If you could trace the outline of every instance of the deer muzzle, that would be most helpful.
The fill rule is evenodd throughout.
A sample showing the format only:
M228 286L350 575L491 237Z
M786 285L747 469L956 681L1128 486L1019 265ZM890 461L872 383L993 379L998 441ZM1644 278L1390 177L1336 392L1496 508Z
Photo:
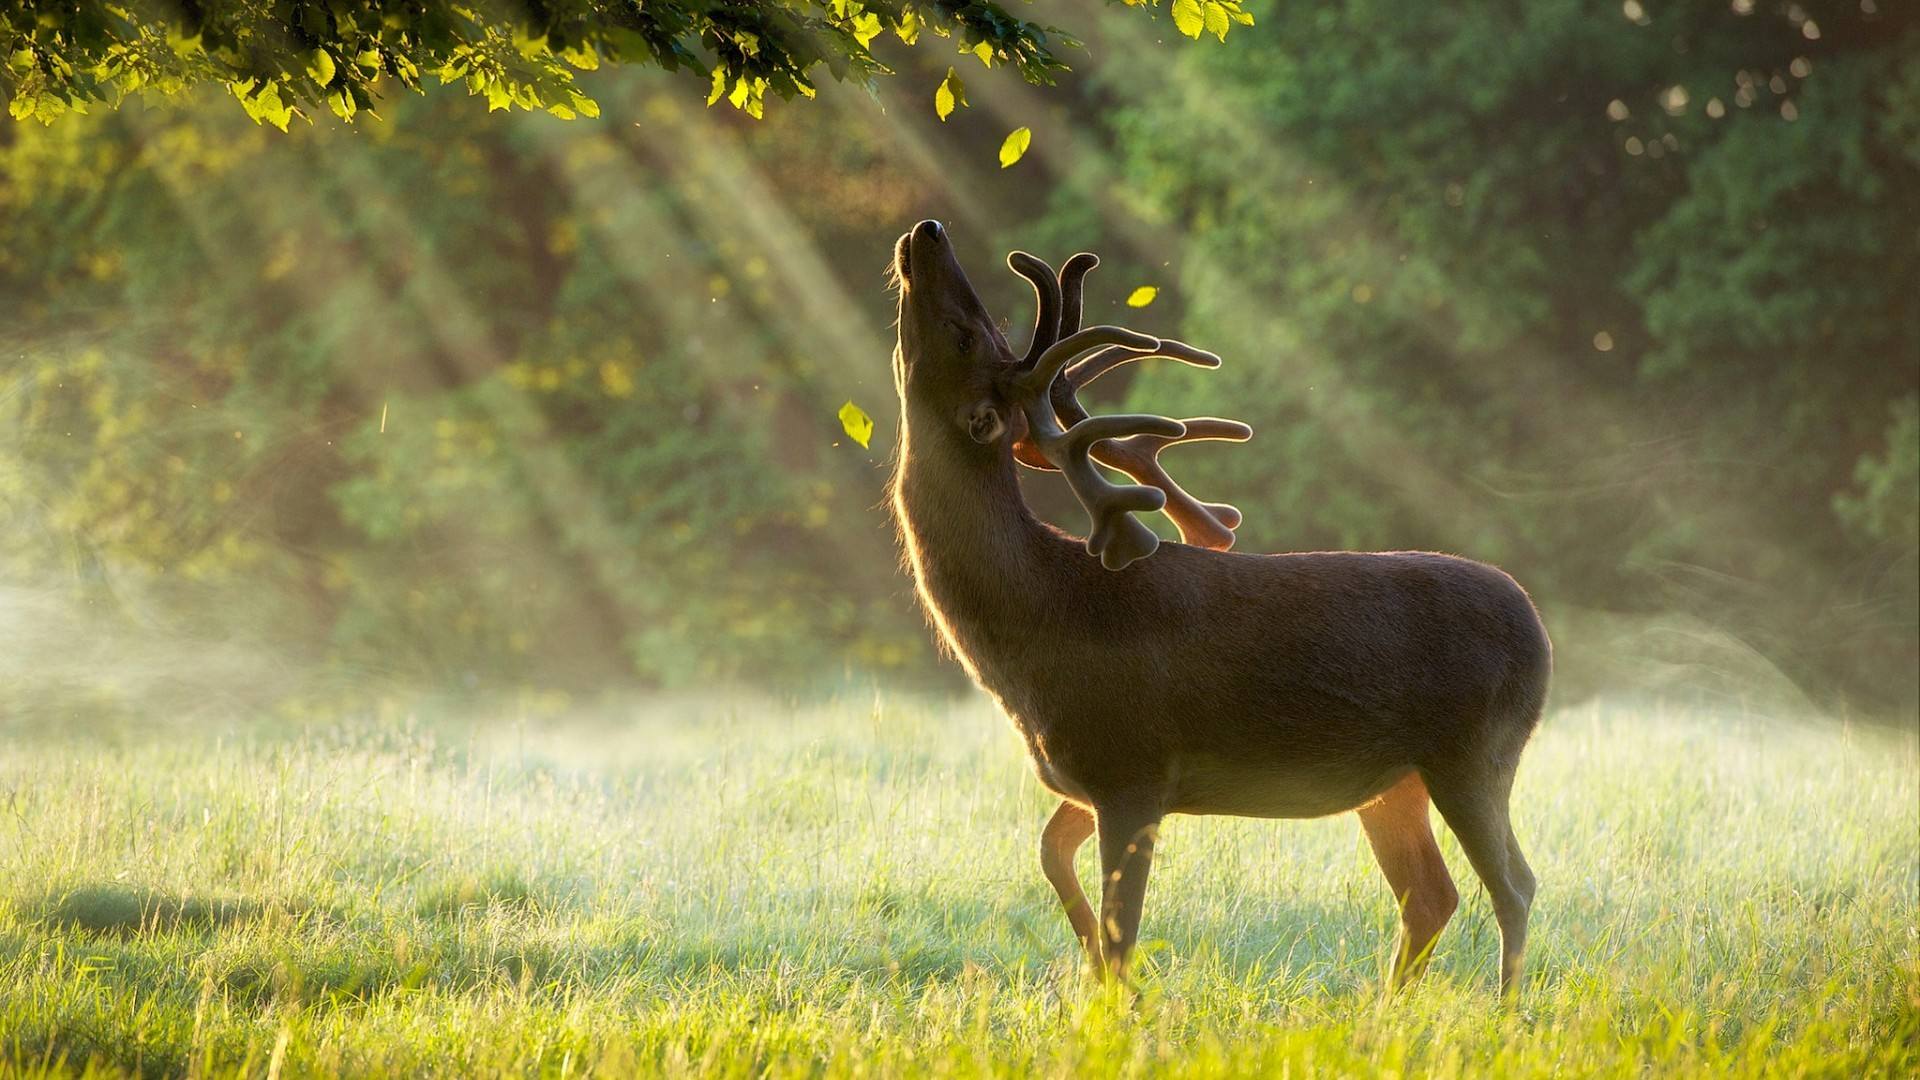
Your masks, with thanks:
M902 284L907 290L937 290L954 278L964 279L945 228L937 221L928 219L921 222L900 237L895 250L895 270Z

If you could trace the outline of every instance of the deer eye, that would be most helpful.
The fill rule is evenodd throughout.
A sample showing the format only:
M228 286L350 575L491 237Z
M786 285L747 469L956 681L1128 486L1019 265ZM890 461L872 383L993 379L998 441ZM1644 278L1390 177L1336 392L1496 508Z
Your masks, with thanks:
M956 351L963 354L972 353L977 340L976 332L969 326L955 323L950 325L953 344Z

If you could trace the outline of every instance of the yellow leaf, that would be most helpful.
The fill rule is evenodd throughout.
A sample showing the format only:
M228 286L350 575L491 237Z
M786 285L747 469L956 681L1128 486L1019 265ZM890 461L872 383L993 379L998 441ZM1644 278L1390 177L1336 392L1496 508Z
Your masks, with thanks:
M942 123L958 107L967 107L964 84L953 68L949 67L947 74L936 91L935 100L936 112Z
M1126 299L1127 306L1134 308L1143 308L1149 305L1156 299L1158 291L1157 287L1144 285L1133 290Z
M307 72L316 84L324 88L331 83L336 72L336 65L330 54L322 49L316 49L309 53L306 68Z
M874 428L874 422L868 414L849 399L839 410L837 415L847 435L864 448L868 447Z
M1031 133L1028 127L1022 126L1009 133L999 150L999 162L1003 169L1011 166L1021 159L1029 147L1031 140Z
M1172 17L1179 32L1188 37L1197 39L1204 29L1205 21L1200 0L1174 0L1172 7Z
M972 47L972 52L986 66L991 66L995 55L995 48L991 42L983 40Z
M1214 0L1207 0L1203 11L1205 28L1207 32L1215 34L1218 39L1223 41L1230 28L1228 8Z

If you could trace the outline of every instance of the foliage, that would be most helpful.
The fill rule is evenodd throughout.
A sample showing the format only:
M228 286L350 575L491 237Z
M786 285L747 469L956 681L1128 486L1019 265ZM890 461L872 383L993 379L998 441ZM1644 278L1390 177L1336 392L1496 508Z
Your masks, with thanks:
M1549 715L1519 772L1516 823L1542 881L1529 944L1530 981L1517 1008L1502 1007L1493 990L1496 935L1486 900L1449 835L1440 841L1464 899L1418 992L1382 1000L1396 906L1350 816L1313 822L1173 818L1162 835L1143 929L1146 961L1138 1003L1104 997L1079 977L1066 923L1031 854L1047 812L1016 740L984 706L940 710L885 697L802 712L708 703L584 724L527 721L503 729L401 718L315 718L282 735L253 722L218 737L148 714L134 730L11 740L0 773L10 812L0 816L0 1070L30 1074L371 1075L401 1074L1227 1076L1258 1075L1911 1076L1920 1062L1914 959L1916 750L1912 734L1805 732L1759 718L1616 706Z
M8 536L6 580L36 586L82 578L114 581L113 606L196 633L387 682L578 687L611 678L668 686L720 679L799 685L836 677L846 664L898 672L928 659L916 618L890 583L891 537L870 513L877 477L867 453L831 453L843 383L817 382L827 326L803 330L763 319L780 285L748 240L693 234L661 247L664 222L727 213L727 200L708 183L635 182L617 163L649 142L530 132L448 112L440 101L412 128L404 118L373 141L317 130L290 141L218 111L136 111L22 131L0 182L0 289L20 299L0 333L34 356L0 392L0 528ZM631 88L619 101L652 110L654 131L699 123L654 89ZM850 555L873 573L848 580L839 562ZM783 144L784 161L812 151Z
M1124 61L1106 89L1118 98L1114 163L1095 163L1055 201L1064 220L1117 170L1154 235L1180 237L1185 336L1228 357L1219 374L1149 369L1132 386L1134 406L1248 418L1257 434L1247 450L1190 451L1178 470L1194 489L1247 506L1246 548L1421 546L1463 552L1503 564L1552 606L1693 613L1727 628L1815 693L1912 706L1920 657L1913 576L1920 540L1898 523L1914 514L1909 454L1887 415L1920 405L1920 254L1903 222L1919 204L1920 40L1909 16L1847 2L1771 8L1557 2L1411 9L1355 3L1255 5L1270 47L1179 60L1157 81Z
M703 0L569 0L535 5L462 4L438 0L378 4L362 0L265 0L185 5L151 0L85 0L67 5L9 3L0 13L0 97L14 117L50 121L65 112L148 92L169 95L204 84L224 84L254 119L285 130L290 119L324 109L347 121L377 105L383 81L416 91L428 82L462 83L492 109L545 110L564 119L599 115L599 104L578 86L574 73L622 63L693 73L710 86L709 105L721 99L758 118L769 91L783 99L814 96L819 67L836 79L864 84L891 71L871 50L876 38L887 33L910 47L926 35L952 39L987 66L1009 65L1030 83L1050 83L1068 66L1056 50L1078 44L1061 31L1020 19L992 0L773 0L751 3L714 3ZM1183 34L1197 38L1203 28L1224 40L1230 25L1252 23L1238 0L1171 0L1171 15ZM1125 0L1129 6L1150 7L1160 0Z
M928 645L885 520L884 464L895 436L882 262L902 227L929 215L951 221L982 297L1018 340L1031 294L993 264L1006 249L1100 252L1087 317L1181 336L1227 357L1222 370L1126 368L1094 387L1153 411L1244 416L1258 432L1246 446L1177 448L1171 464L1196 493L1244 508L1241 551L1428 547L1501 563L1541 602L1558 644L1556 693L1572 698L1618 678L1706 682L1734 696L1787 680L1814 697L1909 715L1920 689L1920 517L1914 441L1920 406L1920 254L1898 225L1920 201L1920 69L1911 13L1812 3L1788 10L1546 3L1419 10L1350 0L1255 7L1262 35L1169 57L1139 12L1094 7L1104 68L1033 105L1021 87L974 81L939 115L952 57L896 48L900 79L751 124L716 121L673 75L627 67L583 77L597 100L638 121L560 124L514 112L483 116L457 93L395 94L379 117L266 131L209 86L164 109L135 97L116 110L0 129L0 585L132 625L163 654L228 654L261 693L314 663L334 693L421 682L441 687L816 686L856 673L955 681ZM87 667L21 629L12 672ZM1070 528L1080 519L1060 485L1029 476L1035 506ZM835 414L850 399L875 423L863 449ZM1011 129L1031 139L1015 169L996 166Z

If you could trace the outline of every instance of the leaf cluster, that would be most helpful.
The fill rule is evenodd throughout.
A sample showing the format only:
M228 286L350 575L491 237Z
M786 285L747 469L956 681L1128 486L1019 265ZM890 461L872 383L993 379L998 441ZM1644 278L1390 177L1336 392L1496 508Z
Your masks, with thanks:
M374 108L390 85L417 91L432 83L463 85L492 109L544 110L562 118L598 115L598 107L576 78L605 64L652 66L706 79L710 104L722 100L758 118L769 93L781 99L814 96L821 69L834 79L864 85L893 72L873 51L883 34L912 47L928 35L950 39L989 66L1006 65L1030 83L1050 84L1067 66L1059 51L1079 44L1059 29L1022 19L991 0L546 0L532 3L340 0L241 0L229 3L158 0L78 0L60 4L9 3L0 8L0 96L14 117L51 121L62 114L149 93L168 95L205 83L224 83L254 119L284 129L291 118L329 111L346 121ZM1184 33L1197 37L1201 26L1224 37L1228 22L1251 22L1236 0L1175 0L1172 14Z

